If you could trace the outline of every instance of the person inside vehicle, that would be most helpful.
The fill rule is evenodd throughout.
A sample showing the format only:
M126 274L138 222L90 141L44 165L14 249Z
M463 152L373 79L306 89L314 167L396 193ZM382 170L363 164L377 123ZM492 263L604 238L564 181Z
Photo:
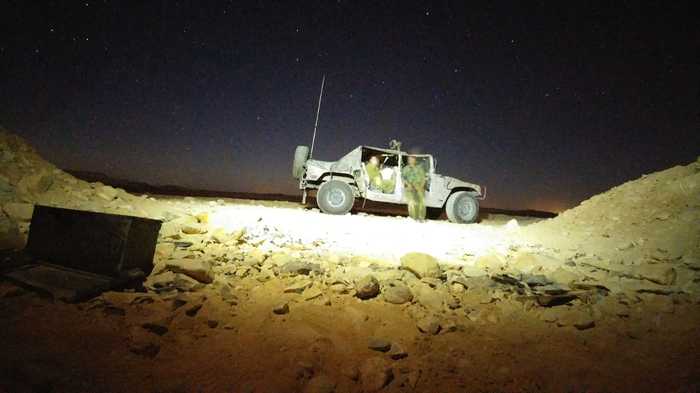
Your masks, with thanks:
M369 188L372 190L380 191L384 193L394 193L395 181L393 174L393 171L390 167L386 168L380 168L379 159L377 156L372 156L366 164L365 166L369 182ZM383 174L387 173L386 180Z

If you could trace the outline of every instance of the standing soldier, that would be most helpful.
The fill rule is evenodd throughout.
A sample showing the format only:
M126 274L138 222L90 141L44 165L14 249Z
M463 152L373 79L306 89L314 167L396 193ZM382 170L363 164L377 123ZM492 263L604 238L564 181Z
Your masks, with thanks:
M402 178L404 185L405 195L408 202L408 213L411 218L421 221L424 221L426 216L426 209L424 201L425 197L426 177L426 173L422 166L416 165L417 160L415 156L408 156L408 165L402 169Z

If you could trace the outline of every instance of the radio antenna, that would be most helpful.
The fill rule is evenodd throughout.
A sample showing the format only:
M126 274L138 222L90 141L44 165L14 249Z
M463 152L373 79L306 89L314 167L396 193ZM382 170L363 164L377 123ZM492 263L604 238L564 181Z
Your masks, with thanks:
M309 157L310 159L313 155L313 154L317 129L319 119L320 109L323 94L325 82L325 75L324 73L322 80L321 88L318 102L317 111L315 122L313 135L312 140Z

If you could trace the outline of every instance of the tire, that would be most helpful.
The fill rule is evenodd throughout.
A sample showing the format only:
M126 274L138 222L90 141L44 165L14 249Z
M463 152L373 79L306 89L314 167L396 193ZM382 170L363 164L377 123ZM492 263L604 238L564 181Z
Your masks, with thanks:
M350 212L354 204L354 193L352 187L343 181L335 180L330 180L321 185L317 193L316 200L317 204L321 211L328 214L341 215Z
M309 157L309 147L307 146L301 145L296 147L294 155L293 165L292 170L292 174L295 179L299 179L303 174L304 166Z
M460 191L451 195L448 199L445 208L449 221L456 223L473 223L478 219L479 211L479 201L472 195L465 191Z

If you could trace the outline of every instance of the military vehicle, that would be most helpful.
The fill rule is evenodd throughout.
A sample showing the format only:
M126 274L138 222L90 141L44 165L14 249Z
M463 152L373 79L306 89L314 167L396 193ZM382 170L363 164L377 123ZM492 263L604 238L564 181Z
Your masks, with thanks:
M292 174L299 182L303 203L306 203L307 191L316 190L316 202L322 212L330 214L346 214L352 210L356 198L362 198L373 201L397 204L407 204L404 194L404 189L401 178L401 169L406 165L408 156L416 157L418 165L422 165L428 177L425 203L427 207L444 209L449 220L456 223L471 223L477 220L479 212L479 200L485 199L485 189L479 185L436 173L436 161L431 154L410 154L401 150L400 144L393 140L388 149L368 146L358 146L337 161L323 161L310 158L310 150L308 146L297 146L294 155ZM382 178L390 179L391 189L381 189L371 184L366 169L367 162L374 156L378 157L381 167Z

